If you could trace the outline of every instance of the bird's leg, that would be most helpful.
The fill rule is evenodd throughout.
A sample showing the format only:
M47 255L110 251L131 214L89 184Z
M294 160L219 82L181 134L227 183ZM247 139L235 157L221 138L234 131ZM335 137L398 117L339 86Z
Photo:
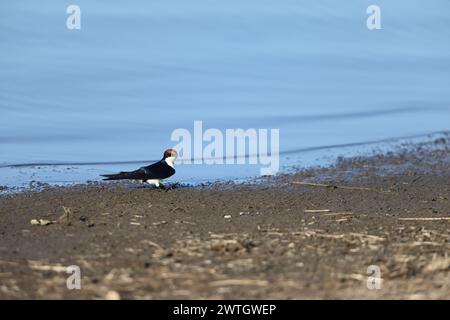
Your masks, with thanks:
M173 183L175 184L171 184L170 187L165 190L167 192L170 190L177 188L180 184L181 183Z
M167 189L165 185L160 182L158 186L159 189L166 190L167 192Z

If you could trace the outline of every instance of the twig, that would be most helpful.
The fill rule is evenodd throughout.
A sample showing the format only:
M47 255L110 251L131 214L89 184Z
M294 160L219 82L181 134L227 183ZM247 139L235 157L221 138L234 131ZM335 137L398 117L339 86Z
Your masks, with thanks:
M444 244L442 243L435 242L429 241L414 241L416 242L408 243L397 243L393 245L402 246L414 247L421 246L441 246Z
M415 218L413 217L409 217L407 218L398 218L398 220L407 221L437 221L446 220L450 221L450 217L419 217Z
M62 206L64 213L56 220L52 221L52 223L63 223L70 224L70 221L72 216L72 212L70 208L68 207Z
M328 184L314 183L310 182L296 181L292 181L288 184L294 185L311 186L318 187L322 187L334 189L340 188L341 189L356 190L360 190L376 192L385 193L390 193L390 191L379 190L371 188L365 187L342 186Z
M161 250L164 250L160 245L155 242L152 241L147 239L145 239L141 241L143 243L157 248Z
M340 212L338 213L328 213L323 215L326 216L340 216L345 215L343 216L352 215L354 214L351 212Z
M61 272L65 272L67 269L68 268L59 264L51 265L46 265L41 261L34 261L30 260L29 259L28 264L31 269L42 271L48 271Z
M185 224L196 225L196 223L183 220L175 220L175 223L178 224Z
M243 279L227 279L225 280L219 280L211 282L210 283L211 286L226 286L235 285L254 286L266 286L269 284L267 280L263 280Z

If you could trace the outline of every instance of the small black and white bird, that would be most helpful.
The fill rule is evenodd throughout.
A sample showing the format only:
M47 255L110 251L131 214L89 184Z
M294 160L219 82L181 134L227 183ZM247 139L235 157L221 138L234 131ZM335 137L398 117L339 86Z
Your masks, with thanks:
M124 180L122 179L138 180L152 184L158 187L163 186L160 181L169 177L175 174L174 163L178 155L176 151L172 149L169 149L164 152L162 160L148 166L142 167L134 171L126 172L122 172L115 174L107 174L100 176L105 177L103 180Z

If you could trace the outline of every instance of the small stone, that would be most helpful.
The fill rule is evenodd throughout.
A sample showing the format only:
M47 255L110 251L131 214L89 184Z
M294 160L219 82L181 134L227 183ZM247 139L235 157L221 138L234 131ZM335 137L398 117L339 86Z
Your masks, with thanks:
M108 291L105 296L105 300L119 300L121 299L120 294L116 291Z
M52 224L52 222L48 220L44 219L33 219L29 222L33 225L43 225L43 226L47 225Z

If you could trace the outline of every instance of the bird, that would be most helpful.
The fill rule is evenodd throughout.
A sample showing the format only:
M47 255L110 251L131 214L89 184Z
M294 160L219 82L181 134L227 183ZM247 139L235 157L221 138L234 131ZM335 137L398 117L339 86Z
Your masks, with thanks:
M114 174L108 174L100 175L105 178L102 180L122 180L126 179L135 180L139 180L143 183L145 182L154 186L165 189L165 187L160 181L164 179L168 178L175 174L174 163L178 156L176 150L172 149L166 149L163 154L163 158L159 161L150 165L142 167L136 170L127 172L121 172Z

